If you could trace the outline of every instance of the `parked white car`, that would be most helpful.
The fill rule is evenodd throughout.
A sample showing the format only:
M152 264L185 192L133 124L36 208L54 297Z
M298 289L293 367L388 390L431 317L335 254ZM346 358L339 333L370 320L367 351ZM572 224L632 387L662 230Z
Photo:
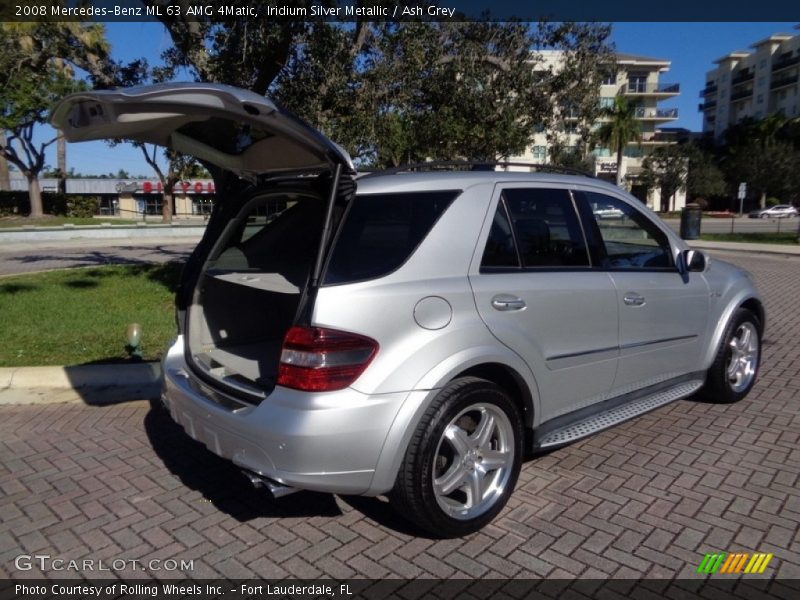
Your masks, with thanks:
M764 219L769 218L785 218L798 216L798 210L794 207L790 205L777 205L764 209L753 211L749 214L750 218L760 218Z

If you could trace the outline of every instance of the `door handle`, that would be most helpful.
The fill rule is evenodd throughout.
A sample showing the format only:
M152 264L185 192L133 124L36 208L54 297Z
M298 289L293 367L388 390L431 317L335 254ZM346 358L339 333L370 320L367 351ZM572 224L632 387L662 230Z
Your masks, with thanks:
M513 311L525 309L526 304L523 299L507 294L501 294L493 297L491 303L493 308L500 311Z
M626 305L631 306L643 306L645 303L645 298L639 294L634 292L629 292L624 295L623 300Z

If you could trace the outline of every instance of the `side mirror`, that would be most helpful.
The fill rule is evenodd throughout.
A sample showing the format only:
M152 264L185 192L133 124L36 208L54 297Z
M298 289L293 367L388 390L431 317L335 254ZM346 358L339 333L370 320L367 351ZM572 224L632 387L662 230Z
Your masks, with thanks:
M703 252L693 249L683 251L683 258L686 271L693 272L702 272L706 270L708 263L707 258Z

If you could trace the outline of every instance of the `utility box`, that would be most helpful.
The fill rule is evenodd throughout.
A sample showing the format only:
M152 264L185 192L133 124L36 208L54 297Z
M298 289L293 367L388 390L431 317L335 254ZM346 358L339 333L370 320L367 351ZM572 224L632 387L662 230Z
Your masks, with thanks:
M691 202L683 208L681 213L680 228L680 238L687 240L695 240L700 237L701 227L702 210L700 206Z

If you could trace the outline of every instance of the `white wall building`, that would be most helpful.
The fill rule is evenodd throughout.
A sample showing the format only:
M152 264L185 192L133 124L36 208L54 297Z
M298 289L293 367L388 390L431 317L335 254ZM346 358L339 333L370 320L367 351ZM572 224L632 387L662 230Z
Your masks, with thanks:
M617 166L616 153L613 149L597 147L593 152L594 171L597 176L615 182L617 168L621 168L626 187L634 194L654 210L662 210L660 190L648 191L636 182L636 176L641 172L643 158L658 146L676 143L675 130L662 130L663 126L678 119L678 108L661 107L661 102L676 97L680 92L679 83L663 83L660 76L669 70L671 61L623 53L616 53L617 72L604 78L600 91L600 106L613 106L615 96L624 95L636 108L636 114L640 123L642 143L631 142L624 150L622 164ZM541 163L550 162L550 142L556 132L542 131L535 134L533 143L523 155L510 159ZM557 136L566 147L579 144L579 135L570 132L567 125L567 132L558 132ZM546 65L557 68L562 55L559 51L543 51L542 55ZM671 206L672 210L680 210L686 203L685 192L678 192ZM601 120L594 127L600 127Z
M717 67L707 72L705 88L699 93L703 101L698 108L703 114L703 131L720 137L728 127L737 123L748 117L758 120L776 112L788 118L800 117L800 84L798 78L800 71L800 35L777 33L750 45L751 51L745 50L733 52L716 60Z

